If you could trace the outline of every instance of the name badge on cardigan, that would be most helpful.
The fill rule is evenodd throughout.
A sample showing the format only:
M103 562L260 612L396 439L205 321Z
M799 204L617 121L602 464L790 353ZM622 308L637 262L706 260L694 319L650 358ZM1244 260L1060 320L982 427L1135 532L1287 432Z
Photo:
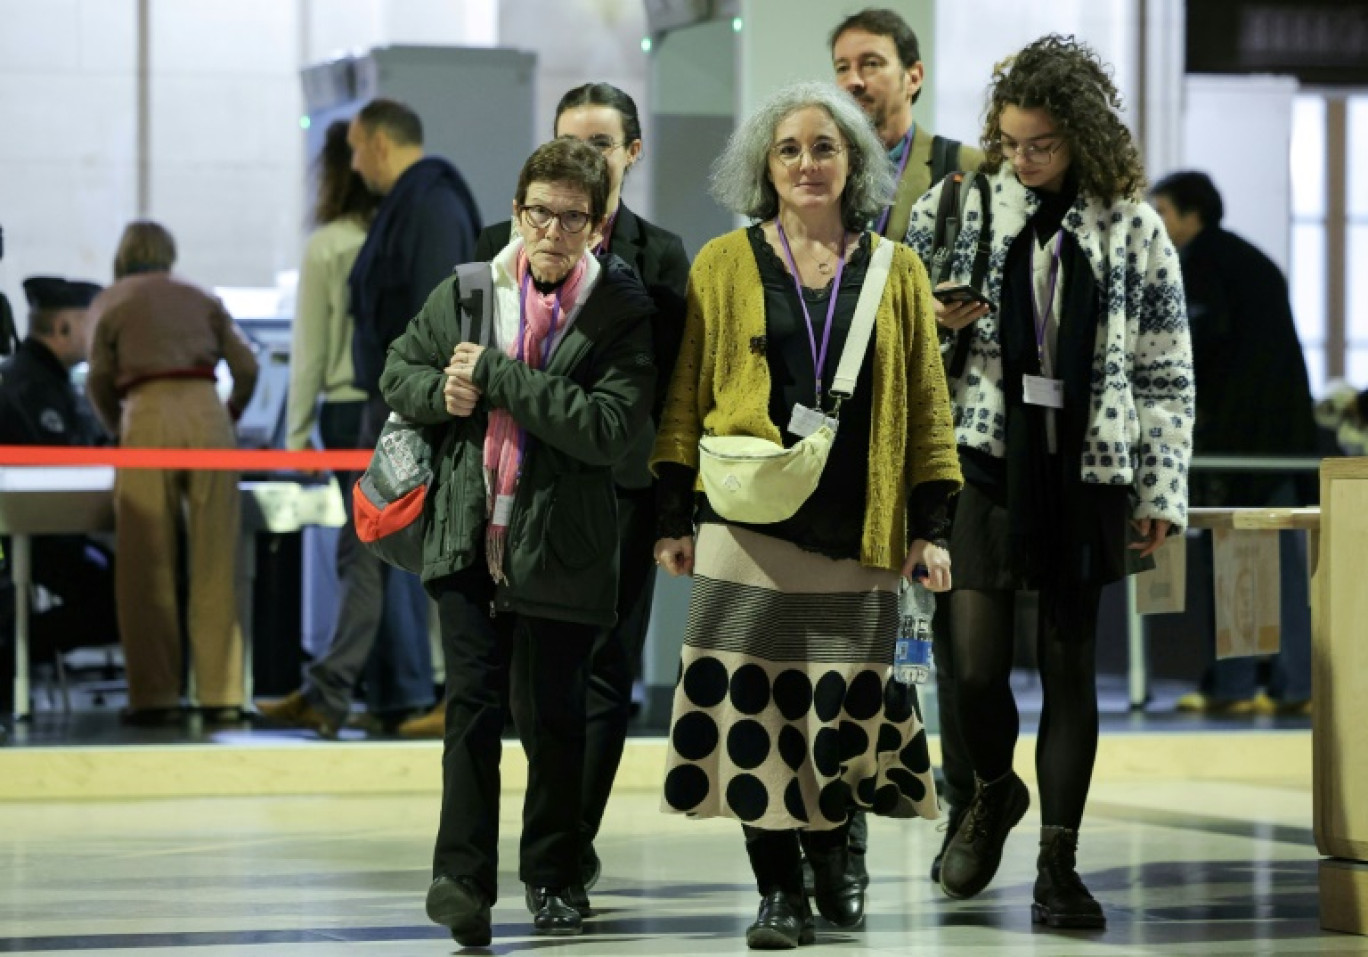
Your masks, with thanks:
M1062 380L1027 374L1023 376L1023 400L1026 404L1055 409L1064 409L1064 385Z
M801 438L806 438L825 426L835 433L838 427L837 417L827 416L820 411L809 408L800 403L795 402L787 431Z

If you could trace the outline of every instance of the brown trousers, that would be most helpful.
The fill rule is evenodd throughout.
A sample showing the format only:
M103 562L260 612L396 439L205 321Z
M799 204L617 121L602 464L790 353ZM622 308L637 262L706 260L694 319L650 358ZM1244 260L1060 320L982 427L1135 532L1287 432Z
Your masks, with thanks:
M243 642L238 620L235 575L240 522L238 476L232 471L119 470L115 485L117 539L116 590L119 626L125 657L131 709L174 707L180 703L182 664L180 621L176 584L178 524L184 512L188 557L188 607L186 616L196 695L202 707L240 706L243 700ZM211 381L191 379L150 381L134 388L124 399L120 441L123 446L180 449L235 447L232 422Z

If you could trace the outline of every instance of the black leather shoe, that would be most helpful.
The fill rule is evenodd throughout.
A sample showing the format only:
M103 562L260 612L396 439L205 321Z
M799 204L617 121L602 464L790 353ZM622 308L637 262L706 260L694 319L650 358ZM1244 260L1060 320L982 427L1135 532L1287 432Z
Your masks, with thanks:
M443 875L435 879L429 889L426 901L426 913L431 921L449 928L453 939L464 947L485 947L491 943L490 900L473 880L465 877L453 878Z
M746 938L748 948L762 950L793 949L801 945L814 943L815 937L814 922L805 897L800 895L789 895L782 891L776 891L763 897L760 904L757 920L747 929Z
M947 846L941 868L941 887L945 894L954 899L966 899L981 893L993 879L1000 864L1006 839L1010 831L1023 817L1030 804L1029 791L1024 783L1014 772L1010 772L990 785L978 779L975 795L962 823Z
M533 917L534 927L537 933L554 936L574 936L583 932L583 919L579 911L568 901L569 892L562 888L542 888L526 885L526 904Z
M581 856L581 882L584 892L591 891L601 876L602 864L591 843L586 842L583 848Z
M565 900L579 913L582 918L588 918L594 915L587 891L581 883L565 888Z
M932 861L930 875L933 882L940 883L942 866L945 854L954 836L960 827L966 812L965 808L950 806L948 810L946 823L942 826L946 830L940 850Z

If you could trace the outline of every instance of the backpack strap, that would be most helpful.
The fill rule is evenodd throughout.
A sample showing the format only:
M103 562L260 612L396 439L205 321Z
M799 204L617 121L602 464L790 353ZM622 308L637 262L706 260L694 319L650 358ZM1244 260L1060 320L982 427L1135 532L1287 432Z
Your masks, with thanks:
M950 279L954 250L967 214L970 196L977 190L980 200L980 222L970 274L970 285L977 289L982 289L989 263L991 248L991 200L987 177L977 172L956 172L950 173L944 180L934 225L932 253L928 271L932 288ZM966 326L953 336L954 345L947 367L947 374L953 378L962 374L968 357L970 338L969 330ZM943 341L950 341L951 335L945 334Z
M960 230L960 218L962 211L960 195L964 174L956 172L945 179L939 201L934 225L932 251L929 266L929 277L933 288L948 279L954 247Z
M453 270L457 280L455 291L459 297L456 302L460 325L460 340L487 346L493 341L493 294L491 268L488 262L474 262L459 265Z
M950 173L961 169L960 158L961 142L956 140L937 135L933 137L932 148L931 175L930 186L934 186Z

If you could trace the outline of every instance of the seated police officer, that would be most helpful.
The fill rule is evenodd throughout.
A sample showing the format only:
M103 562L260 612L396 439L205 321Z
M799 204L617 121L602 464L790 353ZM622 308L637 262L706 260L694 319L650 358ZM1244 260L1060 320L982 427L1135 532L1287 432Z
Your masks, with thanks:
M87 309L102 287L92 283L45 277L28 278L23 285L30 306L28 335L12 356L0 365L0 445L100 445L108 441L71 379L71 369L88 358ZM33 582L48 595L36 605L32 626L32 645L36 656L84 645L115 643L118 639L114 611L112 559L107 549L82 535L37 537L32 541ZM12 631L2 625L5 636Z

